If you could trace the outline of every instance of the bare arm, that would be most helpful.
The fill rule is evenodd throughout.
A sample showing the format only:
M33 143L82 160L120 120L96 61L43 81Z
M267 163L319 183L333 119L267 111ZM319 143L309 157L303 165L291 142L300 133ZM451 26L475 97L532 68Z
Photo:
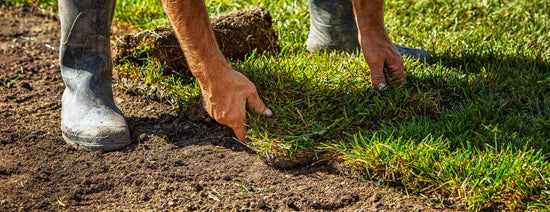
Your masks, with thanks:
M202 91L204 107L207 112L217 121L232 128L240 141L245 141L246 131L246 106L265 116L271 116L272 112L267 108L258 95L255 86L243 75L233 70L227 62L218 47L214 38L211 28L210 23L205 4L203 0L162 0L163 7L175 31L192 73L198 80Z
M364 57L370 68L371 72L371 81L373 85L380 89L385 88L391 79L385 79L384 74L384 67L388 68L391 75L395 78L394 81L399 84L405 82L405 77L402 57L399 53L387 34L384 25L384 19L383 15L384 5L384 0L352 0L354 11L359 32L359 39Z

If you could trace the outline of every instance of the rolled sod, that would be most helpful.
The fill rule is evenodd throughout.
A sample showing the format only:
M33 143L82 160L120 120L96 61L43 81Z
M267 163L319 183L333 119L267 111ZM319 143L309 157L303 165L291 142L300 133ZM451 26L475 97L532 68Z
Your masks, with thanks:
M272 26L272 18L268 11L261 8L257 7L249 10L239 11L231 13L215 18L211 19L212 26L214 34L220 49L225 57L235 59L242 59L255 51L259 53L267 51L276 51L280 49L277 43L277 36ZM131 62L138 66L148 65L144 63L153 63L165 65L164 72L165 75L174 73L183 74L190 74L187 67L185 58L177 39L171 27L162 27L155 29L142 31L137 33L124 35L118 39L115 50L114 64L116 68L120 64Z

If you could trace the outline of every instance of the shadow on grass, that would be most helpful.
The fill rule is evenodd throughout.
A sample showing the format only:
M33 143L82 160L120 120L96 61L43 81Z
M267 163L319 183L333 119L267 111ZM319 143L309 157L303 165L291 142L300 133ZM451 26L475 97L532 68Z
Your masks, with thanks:
M495 133L511 134L506 139L515 147L520 148L526 145L535 150L541 150L547 155L550 151L550 109L550 100L549 96L550 90L550 62L546 60L540 54L526 55L522 54L508 55L490 51L481 53L465 52L460 52L454 56L450 54L444 54L436 57L437 65L453 70L463 77L457 85L461 85L461 92L453 94L461 98L458 109L470 108L472 112L480 112L484 114L475 117L480 119L477 130L482 131L487 127L494 127ZM478 143L479 147L486 144ZM491 137L485 140L492 141Z
M436 56L432 59L439 65L455 68L465 73L479 73L484 67L487 71L500 73L500 71L496 69L489 69L492 68L505 67L514 68L518 71L527 69L532 71L536 70L542 74L547 74L550 70L550 62L546 61L540 54L526 55L524 54L508 55L493 51L483 52L484 53L474 52L447 52Z

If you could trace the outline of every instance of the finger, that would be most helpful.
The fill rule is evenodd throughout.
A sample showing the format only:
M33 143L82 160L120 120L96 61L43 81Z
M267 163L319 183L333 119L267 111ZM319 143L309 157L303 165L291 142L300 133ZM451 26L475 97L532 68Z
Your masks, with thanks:
M215 111L213 118L220 124L230 127L239 141L244 142L246 141L246 109L243 100L241 106L236 108L234 107L232 110L223 112L218 111L217 114Z
M394 58L388 61L387 66L391 75L392 79L391 78L392 83L401 84L405 82L406 80L406 76L404 70L404 65L402 57L399 54L399 57Z
M384 63L371 63L369 65L371 72L371 81L373 85L374 86L378 89L381 90L387 87L387 86L383 70L384 68Z
M245 123L243 122L244 123L232 125L230 126L233 130L237 138L240 142L246 143L246 133L247 131Z
M273 115L273 113L263 102L260 98L257 92L253 92L247 99L247 102L248 108L256 112L257 113L262 115L266 117L269 117Z

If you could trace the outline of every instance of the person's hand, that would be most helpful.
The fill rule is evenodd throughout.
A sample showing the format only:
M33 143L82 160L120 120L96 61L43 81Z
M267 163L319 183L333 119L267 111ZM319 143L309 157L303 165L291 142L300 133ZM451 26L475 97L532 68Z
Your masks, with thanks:
M392 83L401 84L405 82L406 78L404 71L404 66L402 57L385 32L372 35L361 35L361 46L364 57L370 68L371 72L371 81L374 86L379 89L384 89L388 84Z
M208 114L219 123L228 126L232 128L237 138L242 142L246 142L246 109L247 105L252 110L265 116L271 116L272 112L261 100L253 83L248 80L245 76L235 71L228 65L217 44L214 37L205 4L203 0L162 0L163 7L173 27L186 58L186 60L192 73L197 79L200 85L203 97L203 101L204 107Z
M219 123L228 126L232 128L237 138L242 142L246 142L246 111L247 105L250 110L269 118L273 113L263 102L259 97L256 88L253 83L240 73L225 65L218 74L213 78L199 80L203 97L203 105L208 114Z

